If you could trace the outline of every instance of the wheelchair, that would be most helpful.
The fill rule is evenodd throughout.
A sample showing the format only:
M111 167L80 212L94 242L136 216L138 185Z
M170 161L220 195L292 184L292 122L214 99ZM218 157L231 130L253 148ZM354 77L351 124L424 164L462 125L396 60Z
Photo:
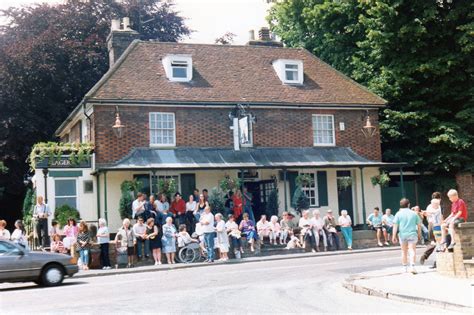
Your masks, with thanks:
M191 263L200 261L203 257L201 253L201 249L200 248L199 243L190 243L180 249L179 250L177 257L180 263Z

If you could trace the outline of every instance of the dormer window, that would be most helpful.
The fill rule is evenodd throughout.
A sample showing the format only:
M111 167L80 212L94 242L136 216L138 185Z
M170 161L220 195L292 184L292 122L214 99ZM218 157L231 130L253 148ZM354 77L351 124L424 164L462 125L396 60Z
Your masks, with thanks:
M273 62L273 66L275 71L283 84L303 84L303 79L304 75L303 70L303 62L300 60L277 59Z
M167 78L171 81L180 82L187 82L191 81L192 77L192 57L188 55L169 55L163 58L163 64L166 74Z

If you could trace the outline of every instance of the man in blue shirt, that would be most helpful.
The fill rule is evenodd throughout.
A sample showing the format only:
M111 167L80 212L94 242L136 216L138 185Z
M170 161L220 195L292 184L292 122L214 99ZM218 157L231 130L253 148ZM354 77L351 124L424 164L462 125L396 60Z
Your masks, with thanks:
M377 242L379 247L383 247L383 245L381 241L382 231L382 215L380 212L378 207L375 207L373 213L369 215L367 219L367 223L371 229L376 231ZM385 237L385 245L388 246L388 241Z
M409 255L410 271L412 274L416 274L415 266L416 256L416 245L421 235L421 219L415 212L410 209L410 203L408 199L404 198L400 202L400 209L395 216L394 220L392 240L395 244L397 241L397 233L398 231L402 254L402 263L406 273L408 270L408 257Z

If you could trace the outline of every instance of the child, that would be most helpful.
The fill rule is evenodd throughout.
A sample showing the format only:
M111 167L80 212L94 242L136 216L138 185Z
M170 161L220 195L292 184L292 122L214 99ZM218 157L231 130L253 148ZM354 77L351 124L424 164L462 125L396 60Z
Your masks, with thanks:
M23 223L20 219L15 222L15 229L13 233L11 235L11 240L16 243L25 248L26 249L28 249L28 243L26 235L26 231L24 227Z
M61 240L61 236L58 234L56 234L52 236L51 248L51 252L66 254L67 252L66 248L65 248L63 243Z
M51 242L53 242L54 236L57 235L61 235L61 233L58 222L53 220L51 226L51 231L50 229L49 234Z
M186 229L186 225L185 224L181 224L180 226L179 224L178 243L178 248L180 248L180 249L191 243L198 243L199 241L195 239L191 238L191 237L187 231Z
M282 243L282 239L280 238L281 228L280 224L278 222L278 217L274 215L271 217L270 223L271 227L270 240L270 244L272 244L272 242L275 246L277 243L277 238L279 238L280 242L280 246Z
M295 236L294 236L293 232L291 232L289 233L290 239L287 244L286 249L302 248L302 245L300 240Z

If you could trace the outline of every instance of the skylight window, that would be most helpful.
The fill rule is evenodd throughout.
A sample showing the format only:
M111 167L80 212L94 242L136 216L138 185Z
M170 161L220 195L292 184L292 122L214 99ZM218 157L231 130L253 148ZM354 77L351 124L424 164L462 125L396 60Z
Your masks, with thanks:
M303 79L304 75L303 70L303 62L300 60L295 60L279 59L275 61L274 60L273 65L274 69L283 84L303 84Z
M163 60L163 64L166 74L167 78L171 81L180 82L187 82L191 81L192 77L192 57L188 55L167 55Z

